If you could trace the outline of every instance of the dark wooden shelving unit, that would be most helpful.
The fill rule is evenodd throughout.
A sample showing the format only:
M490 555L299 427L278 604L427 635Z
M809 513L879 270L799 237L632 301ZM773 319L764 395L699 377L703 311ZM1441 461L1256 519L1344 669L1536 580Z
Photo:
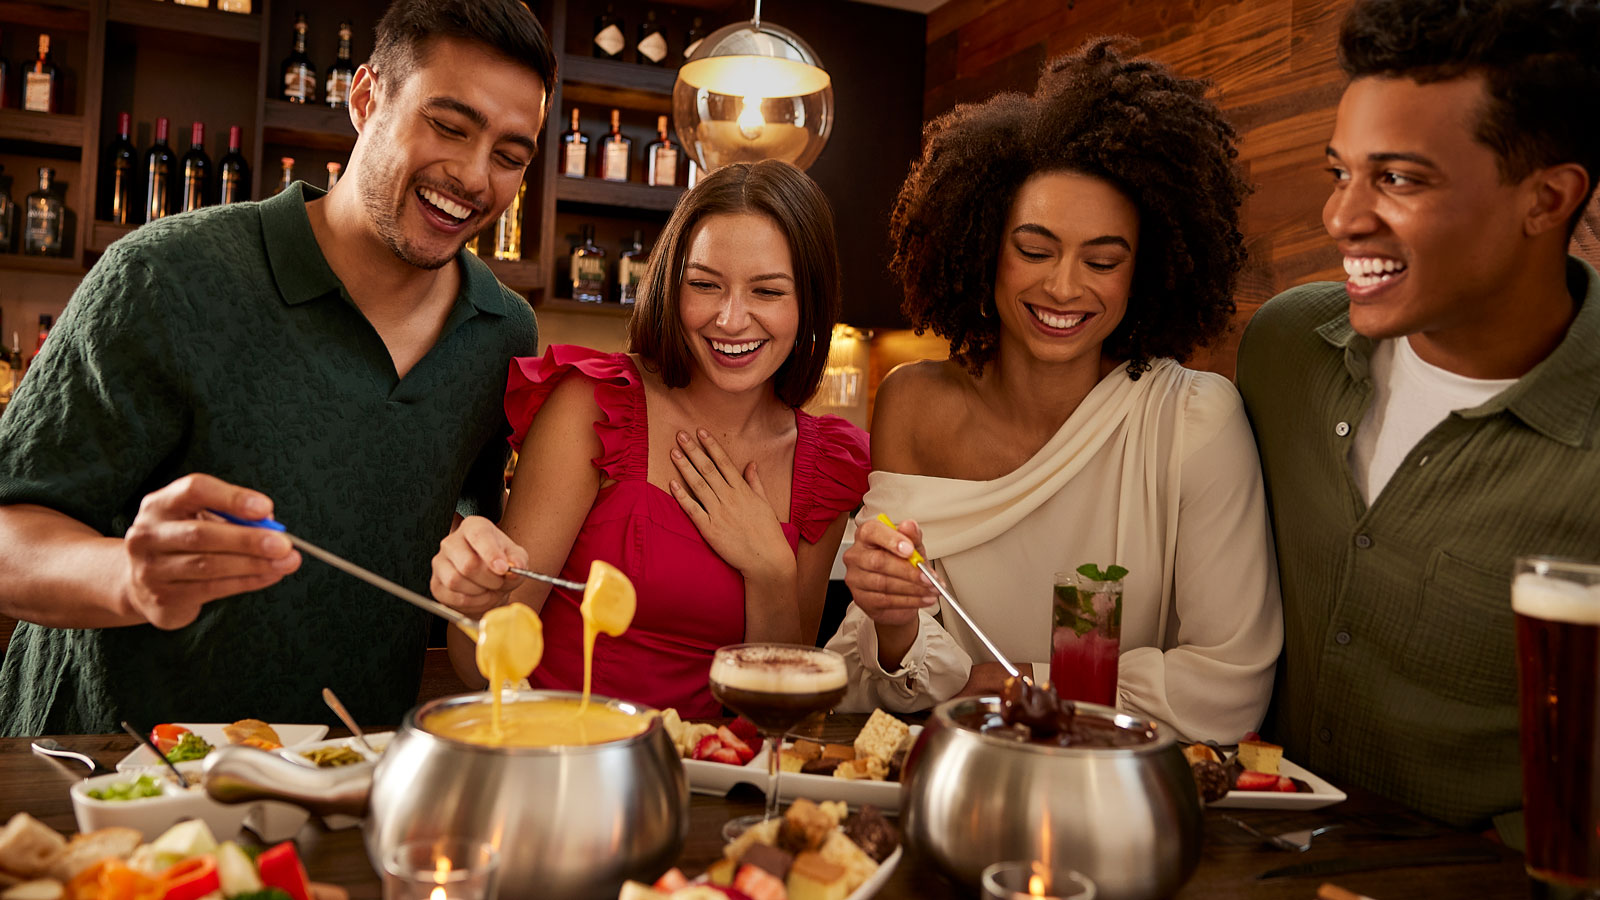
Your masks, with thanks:
M89 24L91 0L50 0L46 2L24 2L20 0L0 0L0 22L48 31L87 31Z
M98 254L103 252L115 241L132 232L136 226L130 225L120 225L113 222L98 220L92 223L90 234L87 246L88 251Z
M266 100L264 105L263 126L263 139L265 143L286 144L319 149L348 152L354 146L357 134L349 118L349 110L330 108L324 105L302 104L279 100Z
M653 187L642 183L608 181L596 178L572 178L557 175L555 192L558 201L612 207L624 211L671 212L684 191L683 187Z
M12 109L0 109L0 135L3 140L38 144L77 150L83 146L85 134L85 117L80 115L49 114Z
M12 253L0 254L0 270L6 270L30 272L41 272L65 274L82 274L85 270L80 262L70 257L45 257L24 255Z
M495 274L496 278L509 288L525 295L543 288L544 280L544 273L540 264L534 260L511 261L499 260L487 256L482 259Z
M543 301L538 308L545 310L622 318L631 317L634 306L614 302L588 303L565 298L550 298Z
M562 63L562 101L571 104L594 104L670 114L673 88L676 81L676 71L631 63L569 55Z
M107 17L110 22L171 32L185 36L258 45L261 41L262 18L260 13L243 14L226 12L208 7L194 7L152 0L108 0Z

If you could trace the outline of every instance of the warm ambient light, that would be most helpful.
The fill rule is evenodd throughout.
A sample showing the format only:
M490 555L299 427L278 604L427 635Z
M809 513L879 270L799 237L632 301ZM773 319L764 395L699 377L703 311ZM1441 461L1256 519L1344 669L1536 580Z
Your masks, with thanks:
M1043 878L1039 874L1035 874L1029 877L1029 894L1034 897L1042 897L1046 896L1047 887Z
M674 125L685 152L706 172L732 162L778 158L805 169L818 157L831 132L833 109L831 79L810 47L794 33L760 19L760 1L756 2L754 19L721 28L704 39L690 60L680 68L674 90Z

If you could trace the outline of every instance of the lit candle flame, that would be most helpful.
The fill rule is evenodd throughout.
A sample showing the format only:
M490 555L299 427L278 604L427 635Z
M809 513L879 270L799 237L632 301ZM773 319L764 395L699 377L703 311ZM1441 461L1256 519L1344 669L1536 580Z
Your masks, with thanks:
M435 886L430 894L429 900L448 900L447 896L442 886Z
M446 883L452 870L451 863L449 859L442 857L436 860L435 877L436 883L441 884Z
M1045 880L1038 874L1030 875L1028 887L1029 895L1036 897L1044 897L1046 889ZM438 898L433 898L433 900L438 900Z

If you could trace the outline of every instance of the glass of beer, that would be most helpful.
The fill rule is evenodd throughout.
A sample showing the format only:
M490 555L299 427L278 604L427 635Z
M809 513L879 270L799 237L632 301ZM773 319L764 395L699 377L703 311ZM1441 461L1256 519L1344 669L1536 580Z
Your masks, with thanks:
M768 775L765 815L738 817L725 825L724 834L729 840L752 825L778 816L780 753L783 736L810 715L832 709L846 694L846 667L842 656L832 651L811 646L773 643L746 643L717 649L708 675L711 694L726 707L752 720L765 740L768 751Z
M1537 898L1600 898L1600 714L1600 566L1537 556L1517 560L1512 587L1512 602L1515 613L1520 691L1521 747L1527 847L1526 864Z

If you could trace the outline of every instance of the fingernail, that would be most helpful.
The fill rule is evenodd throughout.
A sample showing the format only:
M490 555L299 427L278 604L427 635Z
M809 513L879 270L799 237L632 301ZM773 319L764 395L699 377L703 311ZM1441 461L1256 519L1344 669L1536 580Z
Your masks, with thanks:
M288 541L284 538L278 535L267 535L262 538L261 542L261 546L264 551L269 554L282 554L287 552L291 547Z
M509 565L503 560L495 559L490 564L491 571L498 575L504 575L509 569Z
M681 490L681 487L679 483L675 481L671 481L669 484L671 491L677 492Z
M677 435L677 439L680 443L685 444L689 444L689 437L687 433L679 431Z
M294 554L289 554L284 556L275 558L271 561L271 565L277 569L288 569L292 568L298 563Z
M244 507L246 512L249 516L257 518L266 516L270 510L270 505L265 498L257 496L250 496L245 500Z
M913 549L912 545L906 541L900 541L897 546L898 551L903 555L908 556L912 553Z
M925 573L921 573L919 572L922 582L930 588L934 587L934 584L931 578Z
M701 439L706 439L710 437L709 432L704 429L699 429L697 433Z
M671 452L672 457L675 459L683 459L683 453L677 449L673 449Z

